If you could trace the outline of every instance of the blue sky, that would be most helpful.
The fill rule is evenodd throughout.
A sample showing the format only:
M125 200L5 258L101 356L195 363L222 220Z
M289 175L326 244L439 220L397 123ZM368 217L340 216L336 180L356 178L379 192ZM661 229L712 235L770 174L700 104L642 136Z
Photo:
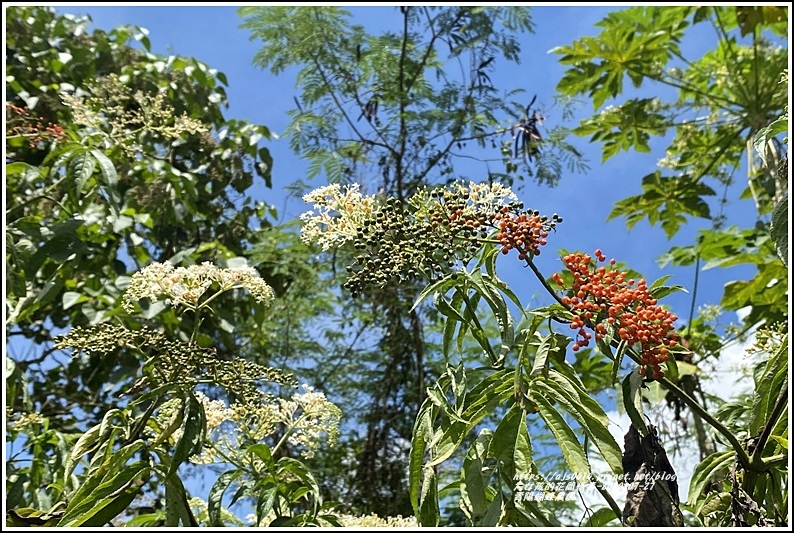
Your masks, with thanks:
M567 173L556 188L526 184L520 197L526 204L547 214L558 212L564 220L537 263L547 275L560 267L556 251L561 248L591 252L598 248L652 280L664 275L672 275L671 283L692 287L694 268L658 268L655 259L673 245L689 245L699 229L711 226L708 220L695 220L669 242L660 229L641 222L629 232L621 219L605 222L615 201L640 192L640 178L656 169L656 161L663 156L664 141L654 138L651 154L623 153L604 164L597 146L589 144L584 137L572 141L586 155L591 170L584 174ZM248 32L239 28L240 21L233 6L177 6L60 7L59 11L79 15L90 14L96 28L107 30L121 24L135 24L148 29L153 53L192 56L225 73L229 81L228 94L230 105L227 116L263 124L280 136L288 122L287 110L294 107L296 69L292 68L276 76L252 66L252 59L261 43L249 40ZM521 65L497 64L493 82L500 89L524 88L528 96L538 93L538 102L548 106L553 102L554 88L565 68L557 62L558 56L549 52L553 47L568 44L580 37L599 33L594 24L613 8L605 7L545 6L533 8L532 15L536 30L522 39ZM284 138L266 143L274 159L273 190L262 187L254 195L276 206L281 220L293 219L308 208L302 201L287 198L283 188L306 175L307 163L293 154ZM712 269L701 275L696 304L718 303L726 282L750 274L750 269ZM499 274L514 287L524 302L529 303L537 288L518 261L502 261ZM397 7L359 7L351 8L355 21L369 29L387 29ZM686 40L682 48L686 56L698 57L714 43L715 35L697 28ZM751 202L744 201L731 204L728 223L745 227L754 224L755 212ZM691 302L689 294L679 293L665 300L682 318L686 317ZM547 116L546 127L562 126L561 117L552 110ZM737 184L728 197L737 200L743 186L743 176L737 175ZM485 175L484 168L460 168L469 176ZM583 117L592 112L592 104L580 106L578 116ZM652 94L666 96L657 86ZM323 185L321 176L315 179L316 186ZM649 89L640 89L648 96Z
M561 267L556 249L592 251L598 248L652 280L665 275L673 275L669 283L692 288L695 267L658 269L656 258L674 245L691 245L698 229L711 227L708 220L694 220L670 242L660 228L641 222L628 232L623 219L605 221L616 201L641 192L640 178L656 170L656 161L664 156L665 140L653 139L651 154L622 153L602 165L599 146L589 144L584 137L570 141L586 156L591 169L584 174L566 173L556 188L527 183L520 196L527 206L547 214L558 213L565 218L537 262L546 275ZM134 24L148 29L153 53L192 56L227 75L230 107L226 118L242 119L265 125L281 137L289 120L286 112L294 106L296 68L288 69L277 77L252 65L252 59L262 43L249 40L248 32L238 28L241 22L233 6L171 6L58 7L58 12L90 16L94 23L91 29L109 30L120 24ZM569 44L579 37L600 33L594 25L615 7L535 7L532 13L536 31L522 38L521 65L497 64L491 81L500 89L524 88L528 98L537 93L539 103L549 106L553 100L554 88L564 72L557 55L548 53L553 47ZM294 219L308 208L300 199L289 199L283 189L297 180L305 180L307 164L291 151L286 139L266 142L274 159L273 188L268 191L260 181L255 196L275 206L282 221ZM526 305L548 302L531 273L512 256L499 264L499 272ZM719 303L725 282L751 276L750 267L706 270L700 277L696 305ZM738 201L746 177L740 172L728 197L732 202L727 223L749 228L757 218L751 201ZM397 20L395 7L351 7L355 21L369 30L386 29ZM699 29L690 34L681 47L685 55L697 58L715 43L715 35ZM691 294L678 293L664 300L685 321L691 302ZM545 126L550 128L564 124L558 111L550 110ZM592 105L587 101L577 112L578 119L593 113ZM482 167L461 168L468 176L486 175ZM641 95L673 96L659 89L642 89ZM322 175L314 180L317 186L324 185ZM199 489L198 494L204 496L207 490ZM533 294L541 298L533 303Z

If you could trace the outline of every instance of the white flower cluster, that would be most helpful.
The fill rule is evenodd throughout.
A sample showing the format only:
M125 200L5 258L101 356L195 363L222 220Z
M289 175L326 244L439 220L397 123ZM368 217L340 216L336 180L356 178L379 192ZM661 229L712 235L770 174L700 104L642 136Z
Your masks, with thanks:
M338 517L343 527L348 528L366 528L377 527L392 528L419 527L415 517L390 516L384 519L374 514L359 516L340 514Z
M24 431L37 424L44 424L47 420L44 416L38 413L22 413L19 418L11 423L11 428L16 431Z
M176 307L181 306L194 310L199 307L199 301L203 294L217 281L220 292L236 288L247 288L257 302L271 302L274 297L273 289L259 276L256 270L249 266L222 269L208 262L179 268L167 263L154 263L133 274L123 299L123 306L126 311L133 312L138 299L145 298L155 301L164 295L166 304Z
M502 207L512 202L517 202L518 198L510 188L498 183L489 183L478 184L472 181L467 182L459 180L442 189L446 193L451 193L451 198L462 204L460 207L464 216L496 213L500 211ZM420 211L428 204L426 190L412 197L410 203Z
M217 428L224 421L232 419L233 411L227 407L224 401L220 400L212 400L201 392L195 392L196 397L203 407L205 412L207 424L207 429L210 430Z
M303 196L305 203L313 204L317 214L313 211L303 213L300 217L303 222L301 234L303 241L309 244L316 242L326 251L356 238L359 229L365 220L370 220L378 206L374 196L365 196L361 194L359 184L346 185L343 190L339 183L321 187Z
M323 434L327 435L330 446L334 444L339 434L338 426L341 418L341 410L334 404L328 401L323 393L314 391L313 387L303 384L303 388L306 392L294 394L291 400L279 399L280 408L279 413L280 421L292 428L288 438L289 443L303 448L301 454L306 458L312 458L319 445Z

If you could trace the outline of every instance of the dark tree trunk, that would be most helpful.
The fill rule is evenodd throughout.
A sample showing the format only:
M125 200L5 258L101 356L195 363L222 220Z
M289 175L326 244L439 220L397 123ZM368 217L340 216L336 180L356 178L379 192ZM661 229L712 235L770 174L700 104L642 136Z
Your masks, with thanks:
M675 473L659 440L654 426L648 425L648 436L642 437L633 424L625 435L624 442L623 467L628 490L622 519L624 526L639 527L655 526L678 527L683 526L683 517L679 507L678 486Z

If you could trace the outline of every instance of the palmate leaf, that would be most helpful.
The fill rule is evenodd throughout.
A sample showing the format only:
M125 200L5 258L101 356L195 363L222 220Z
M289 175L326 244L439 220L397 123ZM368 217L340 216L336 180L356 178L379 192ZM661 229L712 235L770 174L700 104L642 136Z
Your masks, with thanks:
M597 36L580 38L571 45L553 48L551 52L561 55L560 63L571 66L556 87L558 91L565 94L586 94L593 99L594 109L598 109L609 99L623 93L623 81L627 76L635 86L639 86L644 78L658 72L658 65L664 65L678 50L678 42L686 26L686 8L648 8L635 7L608 14L598 25L604 30Z
M613 106L592 118L584 120L573 132L581 136L590 136L590 141L602 143L602 163L621 152L634 150L648 154L651 150L649 143L652 136L664 135L669 126L667 117L659 111L657 100L653 98L646 99L632 99L619 106Z
M767 6L744 6L736 8L736 18L741 31L742 36L753 33L759 25L783 27L787 29L787 10L785 6L765 5Z
M660 224L668 238L673 237L687 220L687 216L691 216L709 219L711 215L709 207L702 197L716 195L712 188L688 176L676 177L662 177L660 170L643 177L642 184L643 194L629 197L616 203L607 220L619 217L625 217L628 228L634 227L637 223L646 218L651 225Z

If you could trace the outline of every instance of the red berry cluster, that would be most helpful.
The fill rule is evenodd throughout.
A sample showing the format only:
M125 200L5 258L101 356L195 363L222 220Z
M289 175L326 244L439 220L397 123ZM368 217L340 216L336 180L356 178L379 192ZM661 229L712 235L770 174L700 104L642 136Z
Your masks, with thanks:
M578 330L572 350L576 351L589 344L592 335L583 328L595 329L596 341L607 335L607 325L612 326L620 337L630 346L640 345L641 367L638 371L640 375L650 375L654 380L664 377L660 366L669 359L669 348L679 343L672 324L678 319L675 315L657 305L657 300L651 296L645 280L626 279L626 274L615 267L615 259L609 261L611 267L597 266L588 254L576 253L562 257L566 268L572 273L574 280L569 295L561 298L562 303L570 307L574 314L570 328ZM595 250L597 263L604 263L607 259L600 250ZM551 278L560 286L565 285L559 274L555 273Z
M8 135L20 135L28 138L30 148L36 148L40 142L47 140L62 140L66 137L63 128L56 124L49 122L44 127L43 120L39 117L31 116L27 107L19 107L9 103L6 104L7 110L17 116L9 117L9 123L17 123L8 130Z
M548 232L563 220L554 213L550 221L546 216L541 217L537 211L518 213L511 212L510 207L504 206L500 212L494 215L494 221L498 224L499 232L496 237L502 246L502 254L508 254L510 250L514 249L518 251L520 260L525 260L529 257L540 255L540 246L547 245Z

